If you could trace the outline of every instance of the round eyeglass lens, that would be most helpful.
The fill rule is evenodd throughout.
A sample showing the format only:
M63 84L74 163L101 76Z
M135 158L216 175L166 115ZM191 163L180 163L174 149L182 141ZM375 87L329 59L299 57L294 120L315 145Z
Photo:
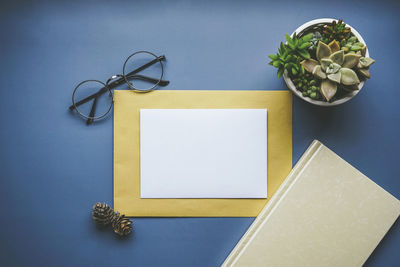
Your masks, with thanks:
M106 86L103 82L95 80L88 80L79 84L75 89L72 98L73 104L77 112L82 116L86 118L99 119L107 115L111 109L113 104L113 96L110 90ZM84 100L92 96L92 95L98 93L97 97L92 98L87 102ZM93 104L95 106L94 113L92 111Z
M128 86L132 89L142 91L146 91L153 90L159 83L162 79L163 73L163 66L161 61L157 59L156 55L150 52L145 51L141 51L135 53L128 57L124 64L123 73L127 82ZM131 72L138 69L141 69L137 73L131 74ZM153 64L149 65L150 62L153 62ZM143 67L147 65L150 66Z

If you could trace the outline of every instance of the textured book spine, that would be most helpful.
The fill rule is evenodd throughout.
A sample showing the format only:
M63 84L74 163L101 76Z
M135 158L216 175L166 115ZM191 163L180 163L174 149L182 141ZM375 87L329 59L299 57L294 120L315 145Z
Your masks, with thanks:
M285 195L287 191L295 182L302 170L312 158L322 145L319 141L315 140L313 142L307 150L299 160L295 166L273 196L260 213L252 224L226 259L222 265L222 267L227 267L234 266L237 260L240 256L257 233L262 225L268 218L279 202Z

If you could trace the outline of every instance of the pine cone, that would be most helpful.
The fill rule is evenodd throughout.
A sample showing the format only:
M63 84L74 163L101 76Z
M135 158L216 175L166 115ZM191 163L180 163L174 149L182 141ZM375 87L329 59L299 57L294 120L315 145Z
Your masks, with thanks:
M98 224L104 226L109 225L114 215L114 212L112 208L110 207L105 203L96 203L93 207L92 216L93 220Z
M120 213L119 212L115 212L111 222L115 233L119 235L120 236L125 236L131 233L132 229L132 221L128 218L125 217L125 215L120 215Z

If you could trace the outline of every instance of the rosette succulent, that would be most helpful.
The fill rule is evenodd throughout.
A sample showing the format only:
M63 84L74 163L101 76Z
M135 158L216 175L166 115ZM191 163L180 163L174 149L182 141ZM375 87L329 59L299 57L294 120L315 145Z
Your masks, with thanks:
M371 58L363 56L361 56L357 65L357 72L366 78L370 78L369 66L375 62L376 61Z
M344 50L341 50L338 42L335 40L328 45L320 41L318 43L316 54L317 61L311 58L302 61L301 64L305 70L311 73L321 81L320 91L324 98L329 102L335 95L340 84L345 90L357 90L360 80L357 74L352 68L357 68L364 71L375 61L371 59L363 57L359 54L353 53L344 54Z
M315 51L317 47L319 41L322 40L322 36L320 32L316 31L318 32L314 32L310 41L311 45L309 48L311 50Z

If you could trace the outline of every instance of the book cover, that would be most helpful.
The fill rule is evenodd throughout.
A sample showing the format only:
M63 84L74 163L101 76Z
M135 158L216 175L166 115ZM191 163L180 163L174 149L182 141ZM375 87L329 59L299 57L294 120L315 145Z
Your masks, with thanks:
M314 141L303 155L286 179L221 266L360 266L364 263L397 218L400 213L400 201L387 192L318 141Z

